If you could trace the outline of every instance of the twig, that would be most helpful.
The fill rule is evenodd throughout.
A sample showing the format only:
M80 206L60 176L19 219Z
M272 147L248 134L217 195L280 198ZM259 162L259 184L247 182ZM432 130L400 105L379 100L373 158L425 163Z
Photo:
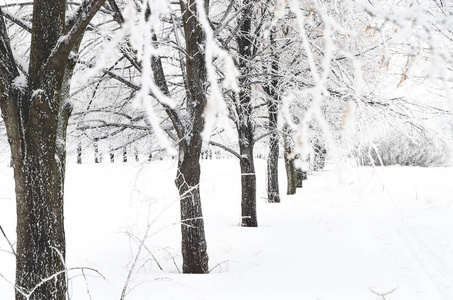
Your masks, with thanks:
M163 248L161 249L167 252L167 254L169 254L172 259L173 262L178 272L178 273L182 273L181 272L175 260L175 257L165 248Z
M221 268L221 265L225 263L234 262L238 263L237 261L227 260L220 262L210 269L209 272L210 273L216 268L220 266Z
M16 257L17 255L14 248L12 244L6 235L1 225L0 224L0 229L3 235L4 236L8 243L11 248L12 252Z
M81 270L83 277L84 277L87 289L87 293L90 299L91 300L92 300L92 299L89 288L88 281L85 274L84 270L83 269Z
M152 257L155 262L161 271L163 271L163 269L157 259L154 255L146 245L144 245L145 248L149 253Z
M386 300L386 298L385 297L390 294L394 292L399 286L396 287L392 290L388 292L383 293L379 293L375 291L369 287L370 291L375 294L379 296L382 300Z

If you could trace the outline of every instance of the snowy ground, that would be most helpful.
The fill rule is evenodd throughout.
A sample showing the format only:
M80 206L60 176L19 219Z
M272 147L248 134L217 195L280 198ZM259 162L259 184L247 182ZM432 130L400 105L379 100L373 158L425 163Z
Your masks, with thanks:
M327 170L312 174L295 196L283 196L281 205L265 203L265 161L257 159L259 228L242 228L238 226L240 218L240 182L238 161L232 159L203 161L202 197L211 270L210 275L183 275L178 272L181 264L178 197L173 182L175 171L175 161L159 161L150 163L68 165L66 197L67 268L89 267L93 269L75 269L69 272L71 299L113 300L119 298L138 250L139 240L146 240L132 272L126 299L134 300L151 299L242 299L365 300L370 299L453 300L453 168L356 168L345 170L339 178L336 170ZM1 167L0 173L0 224L14 241L15 222L14 193L11 168ZM0 235L0 274L10 280L14 279L14 260L6 240ZM13 299L13 289L4 278L0 278L0 299ZM286 191L284 173L281 167L281 193ZM385 293L395 290L383 298L372 292Z

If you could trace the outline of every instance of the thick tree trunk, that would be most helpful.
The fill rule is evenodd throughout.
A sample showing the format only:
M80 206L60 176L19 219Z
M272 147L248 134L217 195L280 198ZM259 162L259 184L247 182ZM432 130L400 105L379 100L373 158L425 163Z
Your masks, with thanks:
M66 127L71 108L65 104L65 72L70 51L78 44L87 25L105 0L94 0L81 6L72 23L65 24L66 0L34 0L33 5L33 13L28 73L26 77L20 74L13 55L1 8L0 9L0 105L11 149L15 180L17 221L16 270L16 300L64 300L66 295L65 250L65 240L63 210L63 192ZM62 42L61 38L69 29L73 33Z
M193 145L188 152L184 146L180 147L180 153L177 172L176 183L180 196L181 221L182 243L183 269L183 273L196 273L203 274L209 272L208 262L207 245L205 235L200 193L200 165L199 163L201 147ZM201 145L201 139L199 144Z
M64 174L60 169L61 163L57 154L57 127L58 105L50 105L59 101L46 97L50 94L48 86L42 85L42 92L37 93L19 92L15 93L15 98L4 99L11 105L1 107L6 126L10 144L14 170L16 195L17 226L16 267L16 300L38 300L43 299L58 300L65 299L66 283L64 263L65 255L65 241L62 193ZM25 103L30 103L29 108L21 105ZM19 103L19 107L15 107L15 103Z
M63 209L60 192L58 165L55 159L55 143L48 140L43 143L33 143L26 146L27 154L23 161L14 161L17 209L17 246L16 269L16 284L18 289L22 289L27 293L33 293L30 299L40 300L45 299L53 299L58 300L65 299L66 283L64 262L65 254L65 239ZM16 299L27 299L20 292L16 292Z

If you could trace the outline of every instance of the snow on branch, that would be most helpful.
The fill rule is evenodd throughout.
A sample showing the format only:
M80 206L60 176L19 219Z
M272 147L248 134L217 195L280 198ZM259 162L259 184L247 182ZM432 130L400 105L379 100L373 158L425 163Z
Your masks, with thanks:
M45 66L62 64L64 59L66 60L70 52L77 41L83 33L90 22L99 9L100 9L106 0L86 0L81 4L72 18L67 21L69 29L66 35L60 38L57 44L52 51Z
M310 68L310 72L314 85L302 91L297 89L290 92L286 96L282 98L283 105L281 113L284 118L290 127L296 133L294 138L295 144L294 151L299 154L298 167L305 169L306 165L305 161L310 153L310 147L308 130L309 126L308 124L314 117L322 129L325 138L331 154L334 158L338 167L342 165L339 153L340 152L333 138L328 124L321 110L321 104L324 99L329 96L328 88L328 79L331 74L332 69L331 65L334 60L334 53L338 50L333 41L333 33L334 29L339 27L328 15L325 7L313 2L313 10L307 17L303 15L303 11L299 7L299 2L294 0L289 0L288 4L290 12L295 15L298 34ZM317 46L309 40L309 34L306 29L307 22L312 13L316 13L319 17L322 24L322 33L324 48L319 64L316 60L315 54L318 50ZM304 116L302 119L294 120L290 111L290 104L294 101L303 101L304 98L311 98L313 99ZM285 6L281 0L277 5L275 15L280 18L284 16Z
M3 11L3 16L12 22L19 26L23 29L30 33L31 33L32 29L32 25L23 20L17 16L10 13L6 11Z
M453 61L450 44L453 40L451 29L453 26L453 14L452 7L445 4L440 4L435 1L389 1L389 3L371 2L352 0L342 0L341 2L353 8L355 12L365 13L374 19L376 24L372 29L382 35L387 35L392 34L398 40L402 42L408 47L407 60L406 65L402 68L401 73L400 85L407 80L410 71L418 66L414 61L418 59L423 60L429 59L432 65L430 72L432 77L439 75L451 113L453 110L453 97L450 80Z
M232 59L225 50L221 49L216 43L214 37L215 35L210 25L205 7L205 0L197 0L198 14L199 21L202 26L206 36L206 47L205 52L206 68L211 90L204 110L205 126L203 133L204 140L209 140L210 132L216 122L216 116L219 122L219 126L223 128L233 137L229 124L229 117L228 108L223 96L221 89L218 84L218 80L214 64L214 57L217 57L223 60L225 71L224 87L229 88L236 92L239 92L239 87L237 81L237 77L239 73Z

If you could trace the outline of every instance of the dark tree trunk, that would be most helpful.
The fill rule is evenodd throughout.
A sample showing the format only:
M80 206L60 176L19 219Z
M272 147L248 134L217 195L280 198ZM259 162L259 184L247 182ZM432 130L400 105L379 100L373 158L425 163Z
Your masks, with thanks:
M178 188L180 196L181 222L183 267L183 273L196 273L203 274L209 272L208 262L207 245L205 237L204 224L200 193L200 164L199 164L201 145L201 139L199 139L200 146L197 146L198 142L194 141L196 145L190 145L187 149L184 144L180 146L180 159L178 163L177 175L175 183Z
M252 14L252 9L250 5L247 9L243 10L241 18L241 25L239 29L237 40L239 57L239 69L244 76L239 77L240 90L239 95L239 103L236 103L236 108L238 119L236 123L237 127L239 140L241 177L241 198L242 226L247 227L258 227L256 208L256 179L253 150L254 144L254 135L255 127L252 118L253 110L251 94L251 84L249 74L251 69L250 62L252 55L252 48L253 48L251 32ZM250 2L245 0L244 5Z
M62 0L51 1L35 0L33 4L33 24L27 81L20 86L14 83L20 75L11 50L10 41L7 33L1 8L0 9L0 105L11 149L15 180L17 220L16 271L16 300L62 300L66 298L65 253L65 239L63 209L63 193L66 129L71 107L65 102L66 72L70 67L67 63L70 51L76 46L89 22L104 1L96 0L87 5L82 5L75 17L76 22L65 25L65 15L66 1ZM70 28L73 33L62 43L57 42Z
M182 245L183 273L199 273L203 274L209 272L207 246L205 235L200 193L200 158L202 143L201 133L204 127L203 113L206 102L206 93L207 83L204 51L203 47L205 43L201 26L197 18L197 9L196 0L180 1L186 46L185 69L181 70L186 74L187 81L185 85L187 98L186 111L187 118L183 118L173 109L163 104L167 114L172 122L179 139L179 150L177 171L175 183L180 195ZM170 95L160 57L153 57L151 65L156 83L165 95ZM210 1L205 0L206 11ZM154 34L153 41L158 40ZM181 62L181 67L185 66Z
M184 273L209 273L207 248L202 211L200 192L200 157L202 146L202 140L201 133L204 128L203 111L207 101L206 96L207 80L206 63L204 52L205 38L200 24L197 18L197 9L203 9L208 10L209 1L205 1L205 8L197 7L196 0L180 1L186 44L186 66L187 90L187 110L190 120L183 126L177 122L178 117L168 111L170 118L174 119L175 128L180 138L177 176L176 181L180 196L183 268ZM186 138L186 133L190 134L190 138ZM164 91L168 91L168 87L164 87ZM156 66L162 68L161 64Z
M113 163L114 163L115 159L115 155L114 151L112 147L111 146L109 152L110 162Z
M239 143L241 159L240 158L241 180L241 225L245 227L258 227L256 207L256 177L254 164L253 147L253 131L246 130L239 132Z

